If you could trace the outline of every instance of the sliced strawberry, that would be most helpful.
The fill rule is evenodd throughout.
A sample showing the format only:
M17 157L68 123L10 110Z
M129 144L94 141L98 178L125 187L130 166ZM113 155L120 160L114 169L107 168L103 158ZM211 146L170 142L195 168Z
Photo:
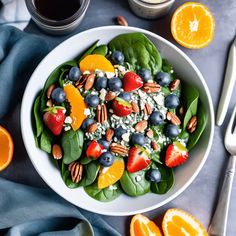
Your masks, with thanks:
M114 114L121 117L127 116L132 113L132 108L131 104L123 99L122 99L118 97L114 100L113 101L112 105L114 113Z
M48 108L44 111L46 111L43 116L43 120L45 124L51 131L56 136L60 134L62 130L65 118L65 116L64 111L63 113L64 108L52 107L53 108Z
M86 156L90 158L96 159L100 157L102 153L102 152L104 149L104 147L96 141L94 139L89 145L86 151Z
M174 142L168 146L166 151L165 162L166 166L171 167L175 167L184 163L188 158L188 150L179 142Z
M123 78L123 85L124 91L130 92L140 88L143 86L143 82L140 76L133 72L129 71L130 72L126 72Z
M127 164L127 168L128 172L132 172L131 173L139 171L144 169L149 165L151 161L149 157L149 155L145 149L139 146L134 146L136 147L131 147L129 151L128 161Z

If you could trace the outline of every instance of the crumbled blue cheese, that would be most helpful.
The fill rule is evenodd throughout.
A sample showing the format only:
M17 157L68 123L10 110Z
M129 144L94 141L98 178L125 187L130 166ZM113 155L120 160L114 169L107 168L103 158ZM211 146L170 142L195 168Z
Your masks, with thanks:
M90 71L89 70L85 70L83 73L83 75L91 74L90 73Z
M105 97L107 93L107 89L106 91L103 87L100 91L100 96L99 97L103 102L105 99Z
M115 73L111 72L106 72L106 77L109 79L114 77L115 75Z
M98 95L98 91L94 90L90 93L93 95Z
M137 182L140 182L142 179L143 178L139 175L138 174L135 178L136 183Z
M73 123L72 122L72 118L69 116L68 115L65 119L64 123L69 124Z
M106 74L102 71L97 69L95 71L95 75L98 77L104 77L105 75Z
M122 138L125 142L129 142L130 137L130 133L128 132L126 133L121 136Z
M117 186L111 185L107 188L109 188L109 190L117 190Z
M65 131L69 131L71 128L71 126L65 126L64 129Z
M158 93L157 95L153 96L153 100L155 101L157 105L162 106L164 106L164 100L165 98L163 93Z
M91 112L89 108L85 108L84 111L84 115L88 116L92 113Z

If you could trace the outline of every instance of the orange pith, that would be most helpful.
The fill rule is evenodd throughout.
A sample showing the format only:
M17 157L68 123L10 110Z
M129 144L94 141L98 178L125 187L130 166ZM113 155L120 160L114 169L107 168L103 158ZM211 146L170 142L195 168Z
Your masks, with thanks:
M185 47L190 48L202 48L208 45L212 40L214 35L214 31L215 25L213 16L207 7L200 3L194 2L187 2L182 5L177 9L173 15L171 23L171 31L174 38L179 44Z
M188 213L182 210L178 209L169 209L165 214L163 219L162 226L163 231L165 236L174 236L178 235L179 236L189 236L187 235L196 236L206 236L208 235L205 229L201 223L198 220Z
M70 116L72 120L72 124L71 125L73 130L75 131L80 128L80 127L82 123L86 118L86 116L84 113L86 106L84 99L77 88L70 84L69 84L64 87L64 91L66 95L66 97L70 104L71 108L71 112Z
M79 65L82 72L86 71L90 71L91 73L95 71L96 69L101 70L107 72L113 72L114 74L114 68L110 61L103 56L102 55L92 54L87 56L81 61Z
M125 167L124 160L120 158L121 159L116 159L113 164L109 167L106 167L100 170L98 178L98 188L101 189L105 188L117 182L122 176L124 172Z
M160 230L156 224L145 216L140 214L138 214L134 216L133 217L130 224L130 235L133 236L162 236L162 234Z
M1 126L0 127L0 171L1 171L7 167L10 163L12 161L14 146L12 138L10 134L6 129Z

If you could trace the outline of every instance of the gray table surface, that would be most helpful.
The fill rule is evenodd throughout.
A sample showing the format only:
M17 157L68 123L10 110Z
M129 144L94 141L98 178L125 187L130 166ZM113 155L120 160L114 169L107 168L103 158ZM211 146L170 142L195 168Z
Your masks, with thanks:
M236 0L212 1L203 0L199 1L207 5L215 16L216 26L214 41L207 47L199 50L192 50L186 49L175 43L170 32L170 21L173 10L185 1L180 0L176 2L170 14L158 20L154 20L150 21L136 17L131 11L126 0L91 0L91 4L83 21L74 34L90 28L107 25L112 25L116 24L114 18L119 15L123 15L127 20L130 26L135 26L149 30L165 38L175 44L185 52L195 63L202 73L209 87L211 94L215 110L216 110L221 90L229 46L235 36L236 28ZM215 127L214 141L208 158L204 166L199 174L193 182L182 194L172 201L161 208L145 213L150 219L156 219L165 212L168 208L175 207L188 211L195 216L207 227L214 209L219 192L227 160L228 155L224 148L223 141L224 132L229 117L229 113L222 127ZM1 177L18 182L35 186L46 186L33 167L26 153L21 136L19 119L20 104L13 112L5 117L2 124L9 129L13 136L15 144L15 152L13 162L7 169L0 173ZM227 236L236 236L236 226L235 222L236 216L236 180L233 186L228 223ZM123 235L128 235L130 217L123 217L101 216ZM70 36L56 37L47 35L40 31L34 23L30 22L26 29L27 32L38 34L46 38L51 42L53 47ZM236 91L234 90L229 109L231 112L236 102Z

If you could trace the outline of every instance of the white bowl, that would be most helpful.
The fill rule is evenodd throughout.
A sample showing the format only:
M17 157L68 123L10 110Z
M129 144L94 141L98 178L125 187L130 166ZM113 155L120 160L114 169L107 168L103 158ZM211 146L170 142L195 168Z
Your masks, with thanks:
M214 118L212 100L206 84L200 72L195 65L182 51L172 44L158 35L142 29L132 27L112 26L91 29L73 36L58 46L45 57L33 73L24 93L21 111L21 127L24 143L29 156L35 168L46 183L58 194L70 202L81 208L97 213L108 215L129 215L147 211L157 208L167 203L176 197L186 189L198 174L206 160L210 150L213 138ZM80 53L90 46L95 40L100 39L101 44L107 43L116 36L123 33L130 33L132 32L142 32L157 46L161 53L162 57L167 59L173 66L176 72L181 76L182 80L190 82L199 90L201 99L208 117L207 125L204 132L195 148L190 153L191 159L182 166L175 170L175 183L171 190L165 195L149 194L134 198L123 194L119 197L111 202L105 203L100 202L90 197L84 192L83 188L73 189L69 189L64 183L61 177L60 172L52 163L46 153L37 148L36 149L32 126L32 111L33 103L37 93L42 89L46 80L49 75L56 67L64 62L74 58Z

